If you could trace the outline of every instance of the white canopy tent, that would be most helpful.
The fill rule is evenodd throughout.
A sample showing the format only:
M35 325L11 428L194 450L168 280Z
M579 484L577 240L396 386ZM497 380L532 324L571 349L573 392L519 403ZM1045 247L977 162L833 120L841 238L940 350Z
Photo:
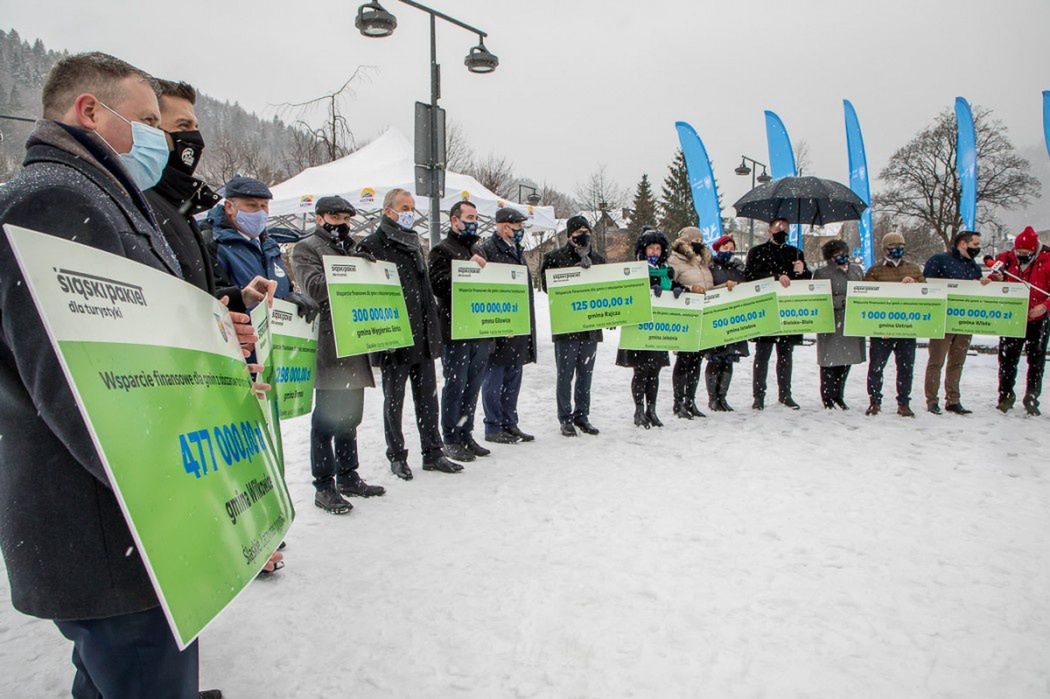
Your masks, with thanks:
M336 161L307 169L286 181L271 187L274 198L270 206L270 217L305 216L313 214L315 203L320 196L341 195L365 215L381 212L383 198L390 189L399 188L414 192L414 153L410 141L398 130L390 128L368 145ZM553 207L537 206L516 203L502 198L487 189L471 176L446 170L446 195L441 202L441 208L446 217L449 209L457 201L468 199L476 205L480 215L491 219L499 208L506 206L517 209L529 217L526 227L532 230L555 230L556 224ZM423 199L417 197L417 210L426 216L430 209Z

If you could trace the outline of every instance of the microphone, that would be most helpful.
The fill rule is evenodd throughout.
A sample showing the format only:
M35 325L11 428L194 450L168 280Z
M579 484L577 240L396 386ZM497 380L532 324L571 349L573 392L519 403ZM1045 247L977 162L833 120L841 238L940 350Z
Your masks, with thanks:
M1050 293L1038 287L1022 278L1011 273L1005 269L1005 263L1002 261L996 261L990 256L985 256L984 260L986 265L990 268L992 273L1001 273L1019 282L1036 291L1041 293L1050 298Z

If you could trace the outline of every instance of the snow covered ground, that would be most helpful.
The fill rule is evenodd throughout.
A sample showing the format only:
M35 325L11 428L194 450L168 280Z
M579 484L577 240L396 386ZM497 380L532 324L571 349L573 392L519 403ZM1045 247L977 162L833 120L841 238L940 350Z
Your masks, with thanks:
M662 372L662 430L642 431L630 425L629 370L613 366L617 334L608 332L599 352L592 416L602 435L561 438L554 413L552 348L541 317L541 363L527 367L521 403L522 427L538 435L535 443L502 447L457 475L424 473L414 452L415 481L403 484L388 472L383 455L379 390L370 390L360 439L364 477L389 489L386 498L356 501L350 516L327 516L313 506L307 453L308 417L285 424L287 474L299 514L288 537L287 566L276 579L256 582L201 639L202 687L221 687L228 697L653 697L710 696L1035 697L1050 694L1050 485L1045 434L1050 422L994 411L996 357L970 356L963 379L963 403L977 412L971 416L865 417L864 367L850 376L847 414L820 409L813 347L796 351L795 397L804 407L796 413L775 404L759 415L750 410L750 364L739 365L729 400L739 411L689 423L671 417L670 371ZM70 646L52 625L12 611L5 576L0 591L0 697L66 696L71 681ZM920 349L914 405L920 408L925 351ZM406 411L406 434L414 441L414 424Z

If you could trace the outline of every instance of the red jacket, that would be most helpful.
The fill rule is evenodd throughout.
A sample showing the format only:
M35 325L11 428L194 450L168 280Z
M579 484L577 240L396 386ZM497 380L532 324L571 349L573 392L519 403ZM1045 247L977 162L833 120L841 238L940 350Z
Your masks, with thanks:
M1004 263L1004 270L1010 274L1046 291L1050 291L1050 251L1045 247L1041 247L1036 256L1026 268L1022 269L1013 250L1000 253L996 259ZM1046 304L1050 312L1050 296L1031 287L1029 307L1031 309L1040 304ZM1013 277L1004 275L1007 282L1016 281Z

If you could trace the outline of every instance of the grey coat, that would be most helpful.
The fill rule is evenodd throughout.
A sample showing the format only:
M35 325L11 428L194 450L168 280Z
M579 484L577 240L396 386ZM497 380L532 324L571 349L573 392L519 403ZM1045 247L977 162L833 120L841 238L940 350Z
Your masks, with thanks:
M322 256L344 256L332 243L325 229L315 228L312 234L295 245L291 255L294 274L301 289L321 307L318 330L318 346L315 388L321 390L350 389L374 387L374 378L367 354L343 358L337 357L326 281Z
M828 265L817 270L812 274L815 280L825 279L831 282L836 331L832 333L819 333L817 337L817 346L818 366L825 367L858 364L866 361L866 346L864 337L847 337L843 335L847 286L847 281L863 281L863 269L851 263L848 270L844 271L836 265Z
M101 618L143 611L159 604L144 565L23 279L6 236L0 236L0 493L0 542L10 582L13 607L29 615L59 620ZM152 212L113 152L94 134L42 120L28 140L24 169L0 190L0 224L19 225L97 248L181 277L179 265L155 223ZM142 438L131 431L128 438Z

